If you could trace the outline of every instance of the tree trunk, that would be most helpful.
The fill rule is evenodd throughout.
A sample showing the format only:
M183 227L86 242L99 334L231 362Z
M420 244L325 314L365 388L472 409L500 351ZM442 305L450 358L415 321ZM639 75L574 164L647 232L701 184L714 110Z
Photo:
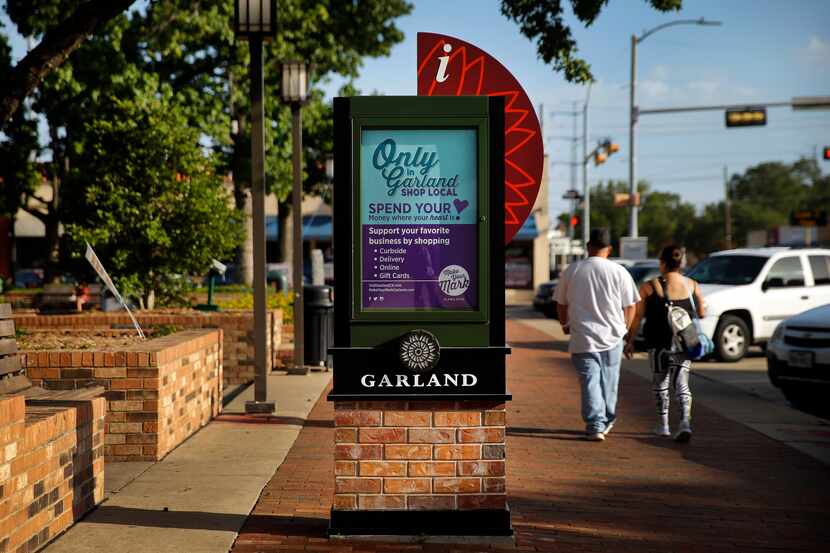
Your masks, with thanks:
M281 263L286 263L291 264L293 261L293 231L291 201L287 202L279 202L278 207L278 221L279 227L278 246L279 256L278 258Z

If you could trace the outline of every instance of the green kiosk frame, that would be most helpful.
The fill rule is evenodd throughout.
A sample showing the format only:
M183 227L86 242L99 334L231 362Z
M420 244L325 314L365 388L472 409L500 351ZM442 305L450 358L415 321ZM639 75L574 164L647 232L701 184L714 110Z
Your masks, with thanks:
M505 342L504 245L504 100L500 97L376 97L335 98L334 103L335 160L334 196L335 306L334 310L333 387L327 399L348 408L405 402L411 409L437 402L454 402L461 410L466 405L501 405L512 398L506 390L506 356L511 352ZM335 501L329 532L334 535L363 534L512 535L508 507L407 510L360 508L338 509Z

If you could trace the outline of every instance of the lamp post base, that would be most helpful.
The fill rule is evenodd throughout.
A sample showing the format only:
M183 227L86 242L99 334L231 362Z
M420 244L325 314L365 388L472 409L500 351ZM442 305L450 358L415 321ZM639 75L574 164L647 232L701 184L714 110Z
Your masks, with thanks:
M284 368L288 375L307 375L311 370L319 371L321 367L310 365L297 365L293 364L288 366Z
M270 414L274 413L276 409L276 405L274 401L246 401L245 406L245 414Z

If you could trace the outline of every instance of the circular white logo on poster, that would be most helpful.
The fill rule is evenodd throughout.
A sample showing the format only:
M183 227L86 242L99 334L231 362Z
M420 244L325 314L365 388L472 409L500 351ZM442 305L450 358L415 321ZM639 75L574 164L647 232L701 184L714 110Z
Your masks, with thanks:
M443 293L449 296L459 296L466 292L470 285L470 280L469 275L466 269L458 265L449 265L440 272L438 279L438 283L440 288Z

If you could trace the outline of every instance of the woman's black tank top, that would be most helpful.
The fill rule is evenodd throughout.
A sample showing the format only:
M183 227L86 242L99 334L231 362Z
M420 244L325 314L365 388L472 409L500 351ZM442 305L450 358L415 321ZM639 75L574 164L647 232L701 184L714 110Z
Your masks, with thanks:
M653 290L646 300L644 336L647 349L667 350L671 349L673 336L667 320L667 310L664 297L658 296L653 280L650 284ZM692 319L696 318L696 314L689 297L679 300L671 300L672 304L686 310ZM666 289L665 280L661 283L663 294Z

